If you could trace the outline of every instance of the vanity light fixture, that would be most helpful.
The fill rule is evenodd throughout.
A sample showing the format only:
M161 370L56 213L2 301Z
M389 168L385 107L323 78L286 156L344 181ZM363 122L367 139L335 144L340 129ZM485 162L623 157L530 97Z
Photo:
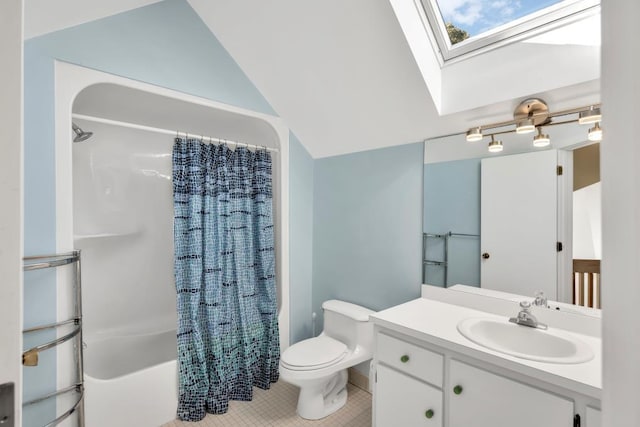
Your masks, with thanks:
M588 140L598 142L602 141L603 133L603 132L600 126L599 127L599 122L596 122L594 126L595 127L590 128L588 134Z
M474 142L479 141L483 139L483 135L480 127L475 127L469 129L466 134L466 140L469 142Z
M497 153L502 151L503 149L503 145L501 140L495 140L493 135L491 135L491 140L488 145L488 151L492 153Z
M553 112L550 112L548 107L544 100L537 98L528 98L518 104L514 111L512 120L490 123L472 127L465 131L440 136L445 137L465 135L466 141L471 142L481 141L486 136L492 136L489 145L489 152L496 153L502 151L503 147L502 141L493 139L496 135L516 133L521 134L538 130L533 139L533 146L537 148L550 146L550 136L543 133L543 127L562 125L573 123L591 123L595 124L589 130L588 137L589 141L602 141L602 131L600 123L602 117L600 104L595 104Z
M533 119L529 118L523 120L518 122L516 126L516 133L521 134L529 133L534 131L535 129L535 125Z
M601 121L602 117L601 112L599 107L590 106L589 110L584 111L580 112L578 120L579 124L588 124L595 123Z
M533 138L533 146L539 148L545 147L550 145L550 140L549 135L545 134L542 133L542 127L538 127L537 130L538 130L538 134Z

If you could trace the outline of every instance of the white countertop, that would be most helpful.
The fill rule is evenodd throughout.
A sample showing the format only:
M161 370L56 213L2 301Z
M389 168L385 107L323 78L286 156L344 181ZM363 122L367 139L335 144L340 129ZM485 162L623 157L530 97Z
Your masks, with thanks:
M602 362L601 339L595 337L562 330L565 334L572 335L586 343L593 350L594 358L590 361L578 364L556 364L533 361L512 356L488 349L469 340L458 332L457 324L468 317L482 317L505 321L509 318L469 308L423 298L419 298L371 315L372 321L377 325L427 342L451 351L457 352L494 365L520 373L524 375L601 400L602 379Z

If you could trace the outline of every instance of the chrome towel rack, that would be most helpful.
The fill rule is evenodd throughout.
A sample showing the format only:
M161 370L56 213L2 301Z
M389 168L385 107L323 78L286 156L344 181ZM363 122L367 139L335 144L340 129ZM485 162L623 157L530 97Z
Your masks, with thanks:
M23 403L23 408L73 391L79 395L72 407L42 427L54 427L75 413L78 413L78 427L85 427L84 402L84 380L82 330L82 305L81 282L81 254L79 250L75 250L69 253L23 257L23 268L25 272L74 264L73 285L75 290L74 295L74 312L72 318L60 322L32 327L23 330L23 334L57 328L69 325L75 325L72 331L58 338L31 348L22 353L22 362L24 366L37 366L39 353L55 347L68 341L75 340L74 355L77 380L73 385Z
M455 233L451 231L443 233L423 233L422 248L422 283L427 285L427 266L431 265L435 266L439 266L443 268L443 287L447 288L448 284L449 254L449 239L453 237L465 237L478 238L481 236L477 234L461 233ZM428 238L437 239L443 239L443 251L442 258L439 260L427 259L428 243Z

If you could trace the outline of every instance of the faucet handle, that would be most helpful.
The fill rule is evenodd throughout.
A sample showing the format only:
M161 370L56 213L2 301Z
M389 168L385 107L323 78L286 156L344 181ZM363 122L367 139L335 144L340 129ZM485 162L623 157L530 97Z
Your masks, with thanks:
M522 309L528 312L531 307L531 303L529 301L525 300L524 300L519 303L519 304Z

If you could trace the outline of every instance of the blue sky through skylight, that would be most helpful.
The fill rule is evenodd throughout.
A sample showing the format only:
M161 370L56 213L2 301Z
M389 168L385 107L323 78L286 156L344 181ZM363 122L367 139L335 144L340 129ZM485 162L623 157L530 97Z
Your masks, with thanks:
M438 5L442 16L445 23L453 23L453 25L468 32L471 37L482 33L522 17L558 3L560 3L564 0L437 0Z

